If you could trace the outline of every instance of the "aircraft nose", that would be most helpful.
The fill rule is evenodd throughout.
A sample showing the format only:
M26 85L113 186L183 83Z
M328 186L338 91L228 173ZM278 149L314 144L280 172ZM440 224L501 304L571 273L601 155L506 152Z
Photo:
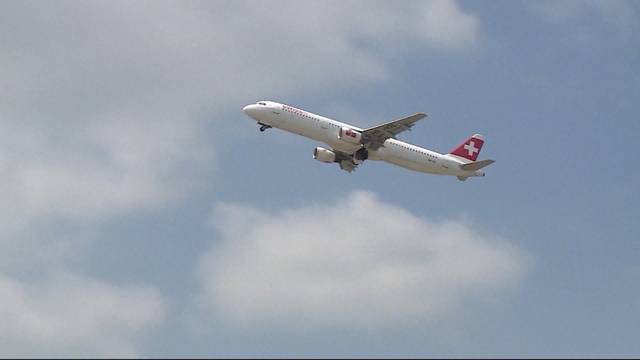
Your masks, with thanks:
M242 109L244 113L253 118L255 118L255 116L257 113L257 105L253 104L251 104L246 106Z

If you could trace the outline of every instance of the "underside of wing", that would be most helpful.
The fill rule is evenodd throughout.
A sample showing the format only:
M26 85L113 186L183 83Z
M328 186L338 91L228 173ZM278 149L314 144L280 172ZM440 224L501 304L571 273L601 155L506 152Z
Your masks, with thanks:
M350 173L356 169L359 164L358 162L354 160L354 155L339 151L335 149L331 150L336 153L336 158L335 162L337 162L342 170L344 170Z
M346 171L350 173L356 169L358 165L353 163L353 161L349 160L342 160L338 162L341 169Z
M418 113L413 115L363 130L362 134L363 144L367 147L375 150L382 146L387 139L393 138L400 133L406 130L410 130L414 126L416 122L426 117L427 115L423 113Z

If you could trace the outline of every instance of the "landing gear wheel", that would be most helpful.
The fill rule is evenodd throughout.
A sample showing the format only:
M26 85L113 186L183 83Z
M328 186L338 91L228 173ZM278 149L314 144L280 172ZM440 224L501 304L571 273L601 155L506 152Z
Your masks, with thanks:
M363 147L356 152L354 157L355 159L356 160L363 161L368 159L369 154L367 149Z
M271 128L271 126L267 125L260 125L262 126L258 129L262 132L263 132L267 129Z

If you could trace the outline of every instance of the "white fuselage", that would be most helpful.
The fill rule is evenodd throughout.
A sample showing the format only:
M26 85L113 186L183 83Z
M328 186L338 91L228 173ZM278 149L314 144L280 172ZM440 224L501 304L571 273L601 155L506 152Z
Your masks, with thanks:
M360 128L283 104L269 101L263 101L246 106L243 110L250 116L261 124L277 128L325 143L334 149L351 155L361 148L362 144L353 144L340 138L339 133L341 128L347 128L362 132ZM376 150L368 150L368 160L380 160L412 170L426 173L467 177L484 175L483 171L465 171L460 168L464 161L454 156L442 154L395 139L390 138L386 140L382 146Z

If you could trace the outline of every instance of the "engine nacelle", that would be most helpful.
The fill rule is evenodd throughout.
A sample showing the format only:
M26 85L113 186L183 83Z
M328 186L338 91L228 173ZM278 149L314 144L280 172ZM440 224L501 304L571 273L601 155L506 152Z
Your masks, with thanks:
M339 134L338 138L341 140L351 143L355 144L359 144L361 143L362 135L361 133L357 131L347 127L343 127L339 129Z
M313 158L319 161L327 163L331 163L335 161L336 157L336 153L330 150L326 149L322 147L317 147L314 149L314 153Z

